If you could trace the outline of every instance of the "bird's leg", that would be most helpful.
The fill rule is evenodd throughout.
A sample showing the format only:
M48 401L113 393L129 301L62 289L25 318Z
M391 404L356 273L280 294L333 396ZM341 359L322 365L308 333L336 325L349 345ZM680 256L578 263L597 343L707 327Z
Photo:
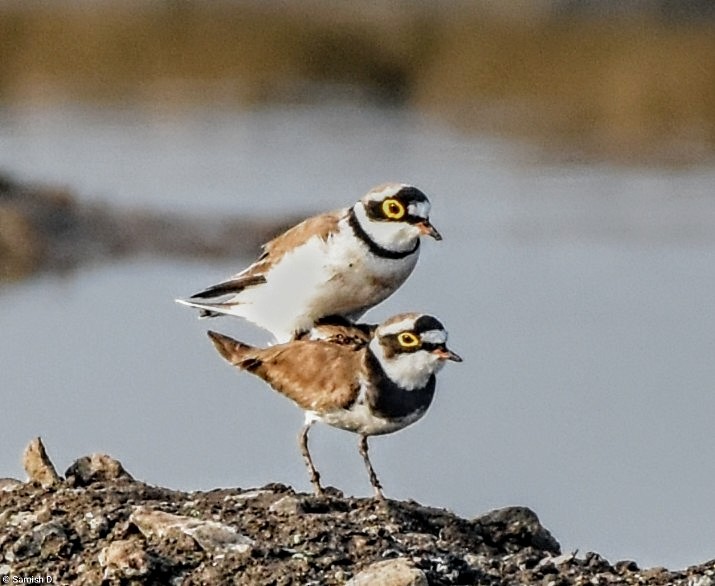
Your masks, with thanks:
M299 435L299 444L301 452L309 472L311 483L313 486L316 496L323 496L323 490L320 484L320 476L313 464L311 456L308 447L308 432L313 422L308 422L303 426Z
M368 453L368 437L365 435L360 435L359 450L368 471L370 481L375 491L375 497L379 500L384 500L384 496L382 492L382 487L371 464Z

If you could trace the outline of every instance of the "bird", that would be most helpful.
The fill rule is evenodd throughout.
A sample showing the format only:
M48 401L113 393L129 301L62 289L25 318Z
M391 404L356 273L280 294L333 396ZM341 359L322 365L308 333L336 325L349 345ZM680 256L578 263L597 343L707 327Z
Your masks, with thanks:
M416 187L402 183L386 183L372 189L352 206L306 219L264 245L262 254L254 263L228 279L177 302L201 310L200 317L229 315L241 317L270 332L278 343L284 343L309 330L321 318L333 316L343 317L352 322L357 320L369 309L387 298L401 286L412 272L418 260L421 236L428 236L441 241L441 235L429 220L431 204L427 196Z
M376 326L354 326L337 323L320 324L302 338L264 348L254 347L214 331L207 332L219 354L231 364L261 378L274 389L294 402L305 414L305 421L298 436L298 442L315 494L319 496L324 493L308 447L308 434L312 425L318 421L359 435L359 452L362 457L377 499L384 500L382 486L370 461L368 450L368 437L396 432L418 421L427 411L433 399L436 385L436 374L448 360L461 363L462 358L447 347L447 332L441 322L432 315L413 312L395 315Z

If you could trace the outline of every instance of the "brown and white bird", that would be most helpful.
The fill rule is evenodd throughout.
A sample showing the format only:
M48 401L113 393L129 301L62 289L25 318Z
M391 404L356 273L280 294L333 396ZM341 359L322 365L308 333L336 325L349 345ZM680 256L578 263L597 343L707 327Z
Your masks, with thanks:
M412 424L423 416L432 402L436 384L436 375L446 360L461 361L459 356L446 347L447 333L442 324L433 316L417 313L405 313L393 317L375 327L328 323L317 326L304 338L262 349L253 347L216 332L207 332L219 352L230 363L263 379L274 389L289 398L305 412L305 423L299 435L299 445L309 471L312 484L317 495L322 493L319 476L308 450L308 431L316 420L360 435L359 448L377 498L384 499L381 486L369 459L367 437L392 433Z
M428 235L440 241L441 237L429 220L431 205L426 195L415 187L405 184L389 183L374 188L351 207L309 218L264 245L262 254L256 262L232 277L178 302L202 310L202 318L224 314L242 317L273 334L278 342L287 342L296 335L307 331L320 319L327 316L339 316L355 321L366 311L385 299L401 286L414 269L419 255L421 236Z

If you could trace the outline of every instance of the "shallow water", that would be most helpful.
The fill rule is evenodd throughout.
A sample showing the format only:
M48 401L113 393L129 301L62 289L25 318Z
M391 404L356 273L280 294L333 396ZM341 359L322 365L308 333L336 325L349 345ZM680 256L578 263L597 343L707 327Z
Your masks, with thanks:
M394 179L416 183L433 197L435 222L445 241L426 242L416 272L395 296L366 316L374 322L403 310L425 310L440 316L450 331L450 345L466 359L440 372L437 397L425 420L397 434L371 440L371 455L388 495L446 507L467 516L505 505L530 505L567 550L597 550L613 561L624 558L675 568L711 559L715 545L713 413L715 409L715 261L715 168L632 169L595 165L546 165L530 153L500 141L456 136L404 113L337 106L330 108L278 108L239 114L226 111L180 113L84 110L0 111L0 166L21 178L65 184L88 198L181 211L265 214L306 213L345 205L376 183ZM227 264L180 263L169 259L147 258L82 270L73 275L41 277L0 291L0 391L6 423L0 431L0 476L23 477L18 456L31 437L42 435L55 462L62 470L80 455L103 450L119 458L135 477L183 490L283 482L307 491L309 484L294 440L302 419L295 407L248 375L237 373L219 358L204 335L207 326L254 343L267 337L238 320L201 321L172 302L244 266L250 258ZM352 434L319 427L311 433L313 454L326 482L353 494L371 494Z

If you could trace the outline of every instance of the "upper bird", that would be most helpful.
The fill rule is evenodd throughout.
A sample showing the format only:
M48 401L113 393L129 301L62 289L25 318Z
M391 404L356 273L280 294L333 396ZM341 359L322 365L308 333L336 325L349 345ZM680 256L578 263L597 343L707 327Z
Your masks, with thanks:
M415 267L419 254L421 236L428 235L440 241L442 237L429 221L431 205L426 195L414 186L398 183L387 183L374 188L351 207L309 218L288 230L263 246L263 252L256 262L232 277L178 302L202 310L202 318L224 314L242 317L273 334L279 343L287 342L295 336L308 331L321 318L335 316L353 321L361 317L363 313L385 299L401 286Z

